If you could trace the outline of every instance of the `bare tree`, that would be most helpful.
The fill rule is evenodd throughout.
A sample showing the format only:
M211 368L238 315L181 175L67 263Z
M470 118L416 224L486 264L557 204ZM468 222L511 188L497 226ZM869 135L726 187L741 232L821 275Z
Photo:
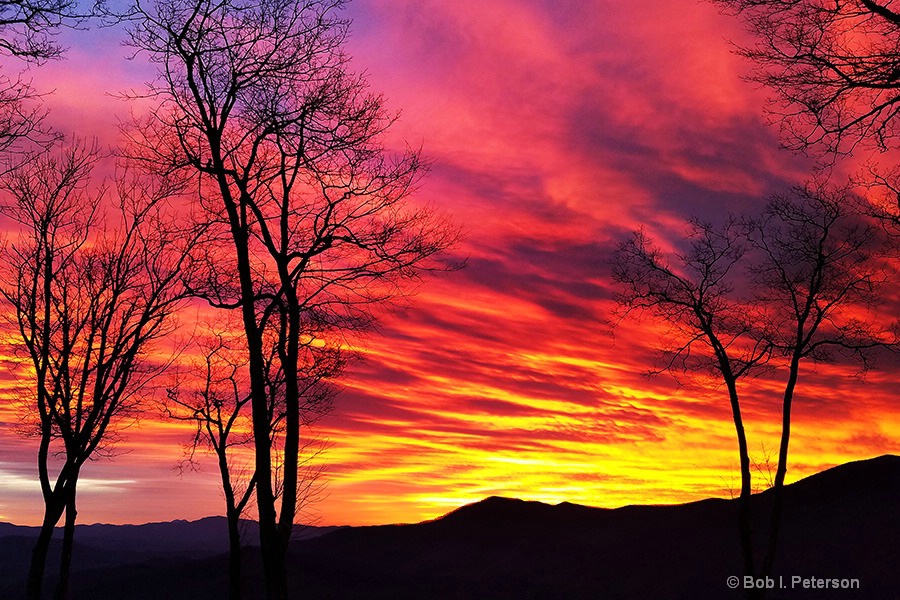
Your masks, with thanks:
M235 450L252 444L252 426L248 406L251 400L246 354L234 333L225 328L198 340L203 356L202 364L193 365L189 370L204 372L204 377L197 382L183 378L168 389L164 410L170 419L193 422L196 428L191 442L186 449L185 464L191 468L199 468L197 452L205 448L215 455L226 503L226 516L229 538L229 599L238 600L241 596L242 544L240 519L252 498L257 476L234 456ZM311 363L304 368L302 396L306 399L303 408L303 425L308 427L330 410L336 388L325 381L339 374L343 366L340 350L323 348L314 350ZM281 400L282 376L274 355L266 359L267 388L270 392L270 427L273 448L279 448L278 440L285 417L285 409ZM298 511L308 502L314 500L316 473L313 467L307 475L299 477ZM312 450L316 454L312 439L300 451Z
M784 482L787 470L792 409L802 364L808 361L855 359L867 370L876 350L897 345L897 325L880 325L873 312L883 298L883 284L889 277L884 259L886 248L859 200L846 191L811 185L774 198L760 217L743 219L740 227L730 220L721 231L694 222L689 252L668 259L639 233L619 247L614 260L614 278L623 288L618 300L628 313L635 309L647 310L671 325L675 346L667 352L666 368L691 371L712 368L728 390L738 437L742 482L739 504L739 521L745 575L766 576L772 574L781 522ZM755 557L750 520L751 468L737 390L738 379L764 363L786 377L782 401L781 436L777 465L772 482L774 499L767 541L760 564ZM750 276L748 290L738 295L730 282L741 259ZM749 598L762 598L766 590L748 589Z
M205 374L196 387L178 381L168 388L164 410L169 419L194 422L195 431L191 442L186 449L185 465L193 469L198 468L197 451L204 448L215 455L225 501L229 543L229 598L236 600L240 599L242 554L240 520L252 496L255 486L255 476L244 477L245 469L235 465L233 455L236 448L252 443L248 411L242 409L250 402L246 379L246 360L230 347L226 332L220 332L200 342L203 356L202 364L189 365L190 371L201 371Z
M852 183L858 186L864 193L866 201L865 210L869 216L876 220L895 245L895 249L899 247L897 243L900 239L900 166L895 165L885 168L871 163L862 173L853 178Z
M42 62L60 57L64 49L53 39L63 27L77 27L89 17L89 13L82 11L77 0L0 0L0 52L34 62Z
M775 197L759 219L748 220L748 241L760 256L751 269L756 301L763 309L767 336L775 353L785 360L786 380L782 401L781 436L777 466L773 483L774 503L762 576L771 574L776 554L782 510L784 481L787 471L792 409L802 364L807 361L820 362L842 358L858 361L864 370L870 368L875 350L895 347L897 343L897 325L880 323L875 314L884 297L884 285L893 275L885 260L888 249L877 228L867 216L863 201L845 189L830 189L822 185L812 184Z
M0 293L12 309L12 321L20 339L15 351L34 369L34 384L29 401L39 442L38 471L45 510L28 577L27 598L40 599L46 560L54 527L65 513L63 547L57 598L66 598L76 516L76 487L83 464L95 455L108 454L116 438L116 423L134 410L140 391L165 365L147 356L151 343L170 331L169 317L183 296L179 285L184 249L162 218L159 204L175 191L168 183L126 176L116 182L115 199L120 226L100 225L100 206L109 194L105 187L91 187L90 173L100 158L96 146L76 142L58 152L34 154L0 181L4 196L0 211L21 226L12 242L1 248L5 267Z
M21 153L41 149L48 149L59 138L43 124L47 112L42 106L38 95L28 82L19 77L12 79L0 73L0 176L21 160Z
M774 485L775 475L774 471L777 469L777 465L773 465L774 453L764 442L760 444L760 459L750 459L754 469L761 480L762 480L753 493L759 493L773 487Z
M832 2L816 0L709 0L727 11L739 16L756 41L738 48L738 53L753 61L754 70L749 79L768 87L772 93L767 108L771 121L779 126L783 141L788 148L831 159L852 153L857 147L874 148L883 152L896 149L900 127L897 118L900 113L900 13L895 2L876 0L843 0ZM897 194L898 170L894 164L885 169L869 164L869 170L856 183L874 193L869 212L900 233L900 198Z
M54 41L54 36L64 27L76 27L86 19L87 15L80 12L75 0L0 0L0 54L14 56L26 62L39 64L60 57L64 49ZM41 107L39 95L25 78L0 74L0 154L6 154L13 150L19 153L29 150L30 146L47 148L57 140L57 136L43 125L46 111Z
M102 7L104 0L97 0L93 10L83 11L78 0L0 0L0 55L12 56L30 64L41 64L61 57L65 49L54 39L63 28L77 28L83 25L97 9ZM29 149L29 145L46 149L58 140L58 136L44 126L45 111L40 104L40 95L32 88L31 83L20 76L14 77L0 74L0 153L6 152L24 142L23 147L16 148L21 152Z
M260 540L268 599L287 597L285 559L296 514L303 393L303 356L323 332L357 329L373 323L376 307L404 291L401 282L415 278L427 261L454 241L456 232L431 211L411 207L406 200L424 166L416 150L395 157L384 150L384 135L395 118L384 110L382 97L369 92L364 78L350 72L342 47L348 25L338 14L342 0L158 0L153 3L136 2L131 13L131 44L159 66L159 76L149 92L159 105L133 132L133 154L161 170L181 169L196 174L199 199L211 228L207 246L221 248L209 263L208 286L198 285L194 291L215 305L240 310L247 351ZM277 499L266 371L267 347L273 349L281 372L284 409L281 497Z
M770 347L767 343L752 335L753 324L747 319L748 311L733 296L733 277L747 250L735 221L729 220L720 230L708 223L691 221L689 237L690 245L687 251L667 256L640 231L618 246L613 259L613 279L621 288L616 300L624 310L624 316L637 312L647 312L672 327L667 336L675 345L664 350L665 369L678 372L711 371L725 384L737 438L741 481L738 520L745 574L755 575L751 529L752 472L737 383L768 359Z
M830 152L844 153L852 151L859 143L885 149L895 146L899 130L896 117L900 108L900 16L892 2L868 0L843 0L832 2L816 0L710 0L715 3L742 16L747 29L758 38L756 43L739 49L739 53L751 59L757 67L752 79L769 87L774 95L769 107L774 119L782 128L787 145L797 149L820 148Z

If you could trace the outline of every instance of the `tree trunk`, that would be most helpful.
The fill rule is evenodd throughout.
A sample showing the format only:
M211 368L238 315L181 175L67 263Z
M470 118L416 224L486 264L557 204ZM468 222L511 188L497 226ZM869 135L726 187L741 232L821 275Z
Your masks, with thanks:
M773 501L768 541L763 570L763 574L767 576L772 573L777 549L783 506L783 489L786 476L790 434L792 401L799 374L799 357L795 356L791 363L789 377L784 394L782 418L782 433L780 443L778 465L773 486Z
M255 482L255 476L249 481L247 489L244 493L240 502L237 502L231 481L227 458L227 445L226 440L222 439L217 450L220 471L226 503L226 510L229 544L229 567L228 571L229 583L229 600L240 600L241 594L242 551L240 529L240 518L247 501L252 493Z
M279 528L281 559L285 566L295 518L298 496L299 461L300 445L300 393L298 380L299 374L299 344L301 324L299 301L288 274L287 265L283 263L280 267L283 291L288 304L288 322L285 359L282 364L285 377L285 411L283 488L280 509Z
M266 586L266 600L287 600L285 565L277 528L276 499L272 484L271 430L262 341L257 326L248 253L245 238L243 247L238 249L238 264L241 276L242 295L244 299L243 318L247 336L251 390L251 407L255 460L256 488L261 556Z
M240 513L229 507L227 517L229 544L229 600L241 600L241 570L242 566L241 545L241 540L239 528Z
M45 504L45 513L37 541L33 550L28 576L26 590L26 600L41 600L44 575L49 549L55 526L62 514L63 503L54 497L50 497Z
M755 577L755 568L752 533L751 508L752 492L751 469L748 447L735 380L729 378L727 385L738 442L741 478L741 490L738 502L738 523L740 535L745 576ZM747 589L747 597L752 600L762 597L755 588Z
M71 565L75 526L77 516L76 501L76 493L77 473L75 473L70 484L65 490L66 500L65 515L61 561L58 581L54 596L55 600L65 600L68 596L68 588Z
M262 340L257 328L249 264L245 247L238 252L241 273L242 293L245 299L243 309L244 325L247 336L251 390L251 407L255 461L256 489L261 556L266 586L266 600L287 600L285 564L277 528L276 500L272 484L271 433L268 398L265 385L265 371ZM249 293L244 290L245 282Z

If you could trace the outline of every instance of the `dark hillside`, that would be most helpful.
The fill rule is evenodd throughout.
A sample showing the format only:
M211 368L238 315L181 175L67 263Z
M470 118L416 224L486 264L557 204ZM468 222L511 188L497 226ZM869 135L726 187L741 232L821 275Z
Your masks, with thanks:
M293 583L299 598L324 599L578 599L711 599L744 597L726 586L727 577L741 574L735 501L707 500L678 506L631 506L610 510L563 503L555 505L492 497L421 524L341 528L294 543ZM770 598L855 598L900 600L900 456L887 456L837 467L787 486L783 538L776 570L786 588L774 590ZM129 528L99 528L79 533L78 564L73 583L76 599L223 599L225 595L225 560L221 546L224 523L205 520ZM27 568L28 541L21 530L0 529L0 549L11 571ZM792 589L792 577L859 578L859 590ZM261 598L259 565L254 551L248 551L248 599ZM755 514L766 518L770 493L755 496Z

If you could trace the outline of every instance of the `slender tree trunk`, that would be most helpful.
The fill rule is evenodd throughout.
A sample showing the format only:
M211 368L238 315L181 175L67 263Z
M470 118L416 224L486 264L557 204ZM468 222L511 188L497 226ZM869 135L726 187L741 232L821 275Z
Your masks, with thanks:
M26 586L26 600L41 600L44 575L49 547L52 537L54 528L61 515L61 504L57 503L55 494L51 485L48 464L52 425L49 419L45 389L45 363L39 363L36 368L38 383L38 403L41 413L41 437L39 446L37 463L38 473L44 504L44 516L38 538L32 552L32 556ZM46 336L46 324L45 322L44 332Z
M241 581L242 559L241 538L239 528L240 513L229 507L227 517L229 544L229 600L241 600Z
M242 552L240 530L240 516L244 505L243 501L240 505L236 502L234 490L231 482L226 453L227 445L224 438L217 450L219 467L223 485L223 490L226 501L226 511L229 545L229 567L228 571L229 585L229 600L240 600L241 592Z
M783 489L786 475L790 436L792 401L799 374L799 356L794 356L791 363L789 376L784 395L782 417L782 431L780 443L778 465L773 486L773 501L768 541L763 570L763 574L769 576L772 572L777 551L783 505Z
M235 238L242 297L242 316L247 337L251 391L251 408L255 457L256 489L261 555L266 585L266 600L287 600L285 567L280 547L277 525L276 499L272 483L271 430L262 338L258 328L251 268L250 267L248 241L244 232L238 231Z
M66 500L64 529L59 578L54 596L55 600L65 600L68 596L68 589L73 548L75 525L77 517L76 498L76 486L78 473L76 472L65 490Z
M738 441L741 478L741 490L738 502L738 522L745 576L755 577L755 565L753 548L751 510L752 491L751 470L748 447L735 380L730 378L727 383L735 428ZM755 588L747 589L747 597L751 599L760 598L760 594Z
M286 600L284 564L280 559L280 544L277 527L276 500L272 484L272 469L269 406L265 385L265 367L263 361L263 351L262 340L257 328L256 317L252 302L245 301L243 312L245 329L247 334L251 391L251 402L255 460L254 466L257 478L256 491L258 513L261 554L266 585L266 600ZM249 260L242 266L246 266L246 275L248 287L252 288L249 271ZM242 288L245 279L242 272Z
M300 443L300 395L298 379L300 323L299 301L287 273L285 265L282 275L282 283L288 307L288 319L286 355L282 365L285 377L285 409L284 454L284 471L279 523L280 553L279 559L284 566L285 586L286 586L286 569L287 555L294 524L298 493L298 475Z
M752 489L750 458L737 387L737 381L725 348L721 344L710 326L706 326L704 332L715 350L721 372L727 388L738 442L741 479L741 490L738 502L738 525L745 576L755 577L755 564L754 557L751 513ZM749 588L747 592L747 597L752 600L760 597L755 588Z

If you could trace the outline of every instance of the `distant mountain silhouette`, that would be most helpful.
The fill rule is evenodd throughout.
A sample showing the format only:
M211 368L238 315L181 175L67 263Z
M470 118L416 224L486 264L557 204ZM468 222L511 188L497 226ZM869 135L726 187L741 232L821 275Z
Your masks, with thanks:
M309 538L293 544L293 584L299 598L324 599L654 599L743 598L743 593L726 587L727 577L741 574L735 501L714 499L673 506L630 506L617 509L598 509L566 503L553 506L537 502L492 497L421 524L309 530ZM783 536L775 571L787 588L774 590L770 598L854 598L900 600L900 456L883 457L845 464L787 486ZM88 526L78 530L73 590L77 599L217 599L225 597L225 520L213 518L199 521L133 526ZM0 582L13 598L19 592L30 552L30 531L0 523L0 553L7 567ZM860 579L859 590L791 589L791 576ZM247 598L262 598L259 561L254 550L247 554ZM771 493L757 494L754 507L762 544Z
M101 572L106 568L118 569L125 565L178 565L202 559L213 558L217 560L228 552L227 526L225 517L207 517L196 521L179 520L138 525L117 525L97 524L76 526L75 547L73 554L73 570L77 573ZM39 531L38 527L21 526L0 522L0 556L3 560L4 569L0 569L0 600L5 600L4 590L15 590L8 596L19 596L29 564L33 545ZM306 539L332 531L336 527L299 527L294 534L296 539ZM241 525L247 545L258 544L258 527L254 521L244 520ZM50 553L47 572L51 577L58 569L60 534L58 530Z

